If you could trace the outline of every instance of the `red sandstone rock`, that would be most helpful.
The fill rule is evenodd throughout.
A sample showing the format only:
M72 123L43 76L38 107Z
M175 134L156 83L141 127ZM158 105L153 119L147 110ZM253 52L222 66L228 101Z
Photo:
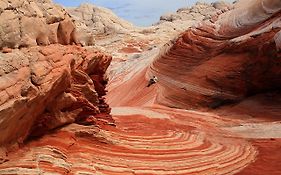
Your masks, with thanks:
M214 174L218 175L233 174L240 171L252 162L255 158L257 154L257 150L249 142L239 138L233 139L231 135L226 135L222 134L223 130L219 130L216 126L225 123L221 120L217 120L216 116L200 115L193 113L165 108L152 109L132 108L119 108L114 111L117 128L112 127L107 130L100 130L92 126L84 126L72 124L37 140L30 141L21 150L9 154L10 161L0 165L0 174L10 173L19 174L27 173L32 174L40 173L61 174L126 174L195 174L199 175L208 174Z
M121 80L117 87L110 87L109 102L114 105L141 106L152 106L152 108L132 107L113 108L114 120L109 114L110 108L105 102L104 96L106 92L105 88L107 81L103 76L112 58L99 52L87 51L81 47L56 45L27 48L0 55L0 144L16 141L22 143L28 134L40 135L51 129L73 122L80 123L66 126L37 139L26 140L24 145L13 144L9 150L0 148L0 174L197 174L262 174L267 173L279 175L281 171L278 162L280 158L280 139L273 139L258 140L261 136L269 138L273 133L260 133L270 130L272 126L278 126L273 136L280 138L280 123L263 123L259 120L246 120L227 118L227 111L221 116L209 113L176 109L154 105L158 103L185 108L197 106L217 107L230 100L237 100L256 93L280 87L280 52L280 39L278 29L266 26L278 26L279 12L272 16L261 11L261 1L256 1L255 8L246 5L250 13L241 13L241 9L228 14L235 24L224 22L220 17L216 20L185 32L176 42L170 41L174 45L161 55L150 68L146 68L147 62L143 65L137 64L126 77L117 77L115 81ZM75 42L72 36L74 29L69 20L52 26L52 41L48 42L45 34L40 34L38 40L43 45L58 41L67 44ZM251 110L247 109L245 113L256 115L254 107L267 108L257 112L264 113L271 112L278 117L281 108L278 103L263 105L267 100L258 101L254 98L233 108L236 112L250 105L255 105ZM279 8L279 1L267 1L262 2L265 11L275 12L271 5ZM151 76L157 74L159 82L147 89L147 81ZM47 24L62 19L55 17L46 14ZM236 21L235 14L246 20ZM252 15L255 11L266 19L261 20L259 15ZM239 29L238 35L232 27ZM256 134L248 133L252 131L258 132ZM252 128L242 133L248 127ZM254 19L253 23L247 19ZM237 128L242 130L234 132ZM244 28L239 24L245 24ZM224 30L221 26L227 26Z
M253 174L257 175L270 174L277 175L281 173L280 167L281 165L280 161L281 157L280 151L281 145L281 140L279 139L263 139L261 140L255 140L253 141L253 145L257 147L259 151L259 159L258 159L253 163L237 174L238 175L246 175Z
M105 94L101 92L105 87L106 82L103 78L106 69L112 58L96 51L91 52L77 46L69 46L65 47L58 45L53 45L44 47L35 47L28 49L17 50L12 53L2 55L0 60L1 74L1 85L0 89L1 97L1 107L0 111L1 121L0 125L1 129L0 143L2 145L16 141L20 143L31 133L34 135L39 135L49 130L66 124L85 120L89 116L93 116L102 113L109 116L110 109L101 98ZM90 76L95 76L99 78L94 80L96 85L103 84L103 86L99 86L98 93L95 89L94 83ZM16 122L18 127L13 127Z
M120 48L119 52L124 53L140 53L141 52L138 48L132 47L125 47L121 49Z
M183 108L196 107L207 107L216 108L226 103L238 101L251 95L270 90L277 90L281 88L281 68L280 61L278 35L280 24L280 12L281 6L280 1L269 1L252 1L246 5L242 1L243 7L227 12L220 16L218 20L213 23L207 22L186 31L174 44L170 43L155 60L151 66L150 75L154 75L158 76L159 82L158 86L162 86L157 98L158 102L165 105ZM246 13L241 12L246 10Z

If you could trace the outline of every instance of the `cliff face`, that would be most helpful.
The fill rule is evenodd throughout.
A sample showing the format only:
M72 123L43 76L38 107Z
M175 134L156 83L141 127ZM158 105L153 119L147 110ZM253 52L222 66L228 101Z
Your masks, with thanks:
M273 90L277 90L281 88L281 70L279 49L280 47L279 37L280 25L280 12L281 6L280 1L261 1L255 2L241 1L237 4L238 8L220 15L217 20L214 18L188 30L182 34L179 38L165 47L160 55L153 63L151 67L151 74L159 76L160 94L156 100L162 104L183 108L196 107L208 107L215 108L226 103L238 101L255 94Z
M40 136L51 130L70 123L78 123L84 125L92 125L101 126L115 123L110 116L110 108L105 102L104 96L106 93L105 87L107 83L104 75L111 61L112 57L93 49L85 49L79 46L69 45L77 43L74 23L65 10L49 1L1 1L0 27L0 46L2 50L0 54L0 127L1 132L0 137L0 162L5 161L5 154L1 151L22 143L29 137L34 136Z
M1 130L0 143L3 144L12 142L16 140L20 143L31 133L35 135L45 132L68 123L78 122L82 122L87 118L101 113L110 114L109 107L105 105L102 96L105 95L105 87L106 81L103 80L103 75L110 62L111 58L98 52L91 52L75 46L67 47L56 45L42 47L36 47L14 51L13 53L1 54L0 66L2 71L1 78L1 108L0 112L1 120ZM19 126L15 128L15 123Z

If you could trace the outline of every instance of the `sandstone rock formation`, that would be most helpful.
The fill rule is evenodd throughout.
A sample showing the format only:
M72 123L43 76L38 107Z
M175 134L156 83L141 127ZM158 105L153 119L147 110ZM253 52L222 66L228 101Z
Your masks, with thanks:
M82 4L77 8L68 8L67 10L75 20L76 18L78 22L82 20L85 24L89 28L93 29L93 33L97 34L122 33L133 28L132 24L120 18L116 15L110 10L105 8L96 6L92 4Z
M233 5L229 3L223 1L219 1L211 4L208 3L198 2L193 6L189 8L183 8L179 9L176 13L166 14L160 17L160 21L156 24L160 24L167 21L169 22L173 22L177 20L183 21L190 20L199 20L197 19L206 20L211 19L212 16L220 14L229 10L233 8Z
M120 33L128 33L128 29L129 30L133 29L133 25L126 21L116 16L111 10L101 7L96 6L92 4L81 4L79 7L75 8L68 8L67 10L71 15L72 18L75 19L75 24L77 27L79 40L81 41L83 45L93 45L94 41L95 35L102 34L107 34L105 35Z
M234 139L229 136L220 135L221 131L215 127L225 122L218 120L214 120L217 116L199 115L188 112L182 112L165 108L155 109L127 108L116 108L113 112L116 122L118 128L113 128L107 131L104 130L99 132L91 127L84 127L73 124L40 139L29 143L21 150L16 153L12 153L9 157L18 157L18 159L13 159L6 163L0 165L0 174L45 174L64 174L66 173L75 174L151 174L156 175L161 174L165 175L174 174L195 174L199 175L208 174L224 175L237 173L253 161L257 154L257 150L248 142L240 138Z
M79 46L64 46L62 45L77 44L75 25L65 10L49 1L28 1L18 0L16 1L1 1L0 27L0 47L2 51L0 55L0 128L1 132L0 139L0 163L6 160L6 149L13 149L15 145L22 144L28 137L35 136L39 136L51 130L64 125L75 122L84 125L92 125L101 126L105 124L114 124L110 115L110 108L105 102L104 96L106 93L105 87L107 83L104 75L111 61L111 56L106 55L96 50L83 48Z
M0 3L0 49L5 47L14 48L18 48L30 46L42 45L55 44L55 43L66 44L76 43L78 42L75 35L75 27L71 19L68 15L64 9L57 5L53 4L51 0L33 1L35 0L15 0L17 1L2 0Z
M197 22L207 18L207 16L217 15L231 8L230 4L220 3L216 3L220 5L214 5L203 3L198 3L190 9L180 9L175 15L177 16L177 20L172 20L172 22L168 20L164 21L162 20L158 23L150 27L140 27L134 26L128 22L119 18L108 9L89 4L83 4L76 8L66 8L70 15L74 18L78 33L77 36L79 38L83 45L94 45L94 41L97 46L102 46L111 53L117 54L119 50L124 51L128 50L138 52L146 51L145 50L150 47L138 48L132 46L144 42L148 45L162 45ZM123 52L117 56L120 57L128 57ZM221 6L225 7L223 10Z
M68 46L56 45L31 47L18 49L3 48L0 58L0 145L5 146L9 142L23 143L19 147L15 144L0 150L0 174L153 174L177 174L216 175L235 174L248 175L281 174L280 161L281 132L280 121L281 106L280 85L280 2L276 0L238 1L232 11L226 11L225 4L221 3L212 4L219 12L199 25L189 28L191 24L197 24L195 20L164 22L159 25L147 28L127 30L129 33L116 32L95 36L96 46L113 54L115 60L109 75L111 79L108 89L107 100L112 107L112 119L109 113L110 109L104 100L106 80L103 76L112 58L90 47ZM153 75L157 75L159 82L146 88L149 78ZM171 37L184 29L188 30L172 41ZM91 32L77 37L84 39L93 36ZM159 54L159 47L168 40L170 41ZM225 103L243 100L239 103L224 107ZM193 108L208 107L204 113ZM40 137L25 139L27 135ZM88 45L85 39L82 44ZM224 106L215 110L209 109Z
M68 47L64 47L57 45L42 47L34 47L30 49L14 50L13 53L5 54L1 54L0 64L1 70L1 75L0 79L1 83L1 107L0 112L1 120L0 125L1 129L0 144L3 145L9 143L13 143L16 139L18 143L22 143L29 134L38 135L62 125L75 122L82 123L98 114L105 114L105 118L110 112L110 108L105 103L103 97L105 94L105 86L106 82L103 78L106 69L109 65L111 58L98 52L91 52L76 46ZM91 121L95 124L95 118ZM15 128L15 124L19 125Z
M149 67L149 62L142 61L133 68L128 70L125 75L121 75L111 82L109 87L108 102L113 108L113 114L117 115L116 119L118 127L120 125L118 121L123 119L128 112L133 107L138 109L141 105L159 112L167 114L162 105L169 106L168 110L173 114L171 118L167 119L167 115L162 116L163 120L152 126L157 126L165 120L176 121L180 124L193 123L204 123L204 125L217 123L216 128L221 128L224 136L229 134L237 138L244 138L249 141L251 145L258 149L255 158L245 169L229 173L245 175L252 174L258 175L269 174L279 175L281 173L280 162L281 155L279 151L281 142L280 116L281 112L280 99L280 73L281 69L280 60L280 1L265 0L255 1L240 1L235 4L234 9L219 16L215 15L210 20L189 29L177 39L167 43L161 52ZM178 169L167 174L199 174L204 172L205 168L214 164L199 164L192 166L198 168L195 173L190 168L188 172L179 167L166 169L160 166L165 162L158 163L153 162L157 168L153 173L150 167L145 169L152 174L164 174L173 168ZM142 127L154 118L159 116L154 113L141 111L134 117L134 122L140 121ZM158 77L159 82L149 88L146 88L148 81L154 74ZM220 133L208 127L207 132L214 136ZM209 112L205 113L192 110L204 107ZM220 174L219 168L213 171L205 174ZM130 130L125 126L127 133L134 133L136 127ZM154 138L158 136L155 131L148 138ZM249 149L243 152L237 151L247 157L245 153L250 153ZM144 55L150 59L156 54ZM125 109L120 112L115 113L120 107ZM192 111L192 115L183 114ZM139 135L143 134L147 131L142 130ZM149 139L149 143L157 144ZM164 139L163 141L168 144L170 142ZM225 107L229 103L236 103ZM169 130L174 127L169 127L165 130ZM186 164L183 161L177 164ZM143 123L141 119L148 120ZM152 164L151 160L146 166ZM215 110L209 109L221 107ZM137 143L142 144L139 139ZM146 114L147 118L142 118ZM181 128L178 124L176 128ZM173 161L169 161L171 166ZM182 110L177 108L189 109ZM218 122L223 120L225 123ZM162 157L170 157L166 155ZM178 114L182 117L176 116Z
M281 70L279 49L280 13L281 5L280 1L266 1L242 1L236 5L242 6L219 16L217 20L207 21L196 27L191 28L184 33L173 43L168 44L163 50L159 57L154 61L151 67L151 74L157 75L162 80L159 84L161 86L160 94L157 100L162 104L183 108L194 107L208 107L215 108L224 104L241 100L246 97L267 91L273 90L277 90L281 88Z
M150 61L151 56L147 56L155 53L155 50L159 49L166 43L173 39L188 28L207 18L207 16L211 16L220 14L231 8L231 5L222 3L216 3L220 5L214 5L203 3L197 3L195 6L188 10L184 9L179 10L175 15L179 16L179 19L171 21L160 21L159 23L149 27L137 27L127 23L119 19L108 10L87 4L81 5L80 7L68 9L68 11L75 19L75 23L78 28L78 37L83 45L90 45L95 44L96 47L112 54L113 60L111 65L108 70L110 83L116 79L122 77L122 74L126 75L134 65L138 64L142 65ZM229 8L220 9L226 6ZM216 9L212 6L218 7Z
M160 54L154 61L149 69L143 68L141 73L135 72L137 75L132 82L128 81L128 77L119 85L115 83L110 88L111 91L116 93L115 86L119 88L130 87L137 82L143 87L148 78L155 74L160 80L155 92L141 88L136 89L129 94L123 101L116 101L109 93L109 103L116 106L129 105L138 105L148 103L158 103L173 107L177 107L186 109L203 107L214 108L227 104L240 101L249 96L268 91L272 91L280 89L280 56L279 52L280 46L279 35L279 6L278 2L261 1L257 2L253 1L242 1L235 4L236 8L219 16L215 15L210 20L206 20L200 24L196 25L185 32L177 39L173 40L165 45ZM117 93L119 98L126 94ZM141 103L140 99L145 99Z

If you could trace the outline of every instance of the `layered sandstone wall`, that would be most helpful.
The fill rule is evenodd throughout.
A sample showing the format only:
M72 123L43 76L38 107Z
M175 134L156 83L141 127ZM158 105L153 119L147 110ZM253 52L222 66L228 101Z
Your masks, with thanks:
M152 64L150 73L158 76L160 89L157 101L162 104L184 108L203 107L208 107L215 108L229 102L238 101L248 96L272 90L280 90L281 86L281 74L280 55L279 51L280 45L279 38L281 25L280 20L281 15L280 11L281 7L280 1L266 0L258 1L240 1L236 4L236 8L217 17L214 16L211 20L205 22L184 32L177 40L166 45L159 57Z
M216 14L207 24L187 30L178 40L173 40L162 55L156 60L151 67L147 67L158 50L146 42L144 47L138 44L137 36L130 45L146 48L150 45L152 49L142 56L133 55L135 60L126 64L129 69L119 70L121 74L115 79L110 96L112 104L122 105L112 110L113 119L108 115L110 108L104 102L106 80L103 75L112 57L93 50L86 50L78 46L67 46L57 45L25 47L18 49L5 49L0 55L0 146L15 142L20 143L29 135L38 136L49 130L68 123L77 122L57 129L41 137L28 139L19 149L13 146L8 150L0 149L0 174L140 174L214 174L218 175L233 174L280 174L280 122L271 123L267 120L254 120L255 113L270 115L275 114L280 121L280 105L273 94L268 95L269 100L275 100L274 105L270 104L267 99L259 101L254 97L243 102L247 104L240 104L251 117L250 121L242 114L242 119L230 118L227 110L220 116L209 112L175 109L154 104L160 103L175 107L202 106L214 107L223 103L220 98L235 99L265 90L267 86L273 89L280 88L280 59L278 51L280 40L280 29L271 26L278 26L279 12L270 17L254 24L255 28L239 37L231 37L225 31L225 36L219 33ZM172 24L160 36L157 32L153 35L163 42L165 34L174 35L173 23L167 22ZM118 36L103 44L109 48L123 43L118 39L125 35ZM153 75L158 75L159 82L150 87L146 87L149 79ZM212 96L220 100L213 101ZM116 127L107 126L116 124ZM264 1L263 5L270 1ZM101 130L98 126L103 126Z

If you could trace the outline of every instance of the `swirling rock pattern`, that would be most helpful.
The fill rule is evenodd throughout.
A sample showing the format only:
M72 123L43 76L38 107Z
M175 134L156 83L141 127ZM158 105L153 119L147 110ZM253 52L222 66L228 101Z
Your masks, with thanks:
M197 122L197 116L191 113L180 111L174 111L160 108L157 110L134 108L118 108L113 110L117 126L116 128L107 127L106 130L99 130L93 126L87 127L73 124L50 135L29 143L20 151L11 155L11 161L0 165L0 174L36 174L40 173L53 174L62 174L66 173L73 174L199 174L223 174L233 174L239 171L252 162L257 154L257 150L249 143L242 139L232 139L231 135L219 134L222 130L217 129L215 126L224 121L215 120L208 116L205 117L217 122L208 123L205 119ZM122 114L123 110L127 114ZM17 160L12 158L17 156Z
M2 97L0 103L0 145L15 141L18 144L10 146L8 150L0 149L0 174L73 174L77 175L94 174L143 174L192 174L196 175L255 174L280 174L280 122L261 122L261 120L232 118L228 118L226 109L224 115L217 115L213 113L171 108L176 107L182 108L207 107L215 108L225 103L239 100L256 93L280 88L280 31L280 2L275 0L265 0L261 1L249 1L245 6L246 0L236 4L237 8L224 14L224 18L215 15L210 20L183 33L178 39L171 42L150 66L149 59L143 59L139 65L120 72L128 75L116 79L110 86L109 103L114 106L124 106L112 108L113 119L109 114L110 109L104 100L106 81L103 76L112 58L99 52L88 51L80 47L55 45L44 47L35 47L18 50L3 49L4 54L0 54L1 82L6 82L0 88ZM253 105L251 114L265 113L279 117L280 103L276 102L263 105L268 99L272 100L273 95L268 95L268 98L262 98L258 102L254 97L232 109L248 108L248 105ZM159 82L148 88L146 83L152 75L157 75ZM47 135L26 140L27 135L37 136L49 131ZM152 57L158 49L153 49L153 53L146 55ZM67 123L73 123L61 128L56 128ZM21 60L14 63L14 56ZM249 10L242 14L244 6ZM170 107L159 106L159 102ZM17 122L18 128L14 127Z
M218 19L205 22L198 26L190 29L185 32L177 39L166 45L158 57L151 66L151 70L150 75L156 75L159 79L160 93L157 100L159 103L171 106L183 108L198 107L208 107L215 108L226 103L238 101L248 96L269 90L276 90L281 88L280 80L281 70L279 50L279 46L280 16L281 5L279 1L262 0L264 1L242 1L236 5L240 7L220 15Z
M129 166L140 162L131 160L128 166L119 151L117 155L123 161L121 170L127 174L139 172L141 174L225 174L272 174L277 175L281 174L280 163L280 114L281 110L280 101L280 70L280 1L263 0L265 1L241 1L236 3L235 9L218 16L213 16L209 22L206 21L186 31L177 39L173 40L166 45L150 66L148 62L142 62L133 68L126 74L111 82L109 89L108 100L109 104L116 107L129 106L148 106L162 114L169 114L163 116L161 120L154 118L158 115L134 109L135 115L129 112L132 108L117 112L113 108L113 114L118 115L115 119L117 123L117 131L111 131L107 137L113 142L130 148L143 149L142 156L155 161L142 166L142 171L137 171ZM235 167L232 162L222 158L216 160L222 160L221 164L230 163L233 170L226 168L220 169L220 165L209 172L204 170L204 163L197 162L200 168L186 160L184 155L194 154L194 147L188 147L189 143L182 147L180 143L175 145L171 144L190 134L198 136L203 133L202 147L207 141L213 145L218 144L228 149L230 145L242 150L240 156L243 157L253 153L249 158L243 169L241 164ZM207 110L220 107L220 116L194 112L190 113L183 110L176 110L173 108L180 108L192 110L196 108ZM166 144L177 155L180 148L185 149L182 160L174 159L167 164L163 157L172 158L165 148ZM108 165L101 168L104 174L114 174L118 171L117 166L111 169L109 163L113 162L121 166L110 156ZM159 81L147 89L148 81L153 75L157 76ZM152 154L157 147L161 155L153 156L143 156L143 152ZM171 107L166 112L155 104L160 104ZM134 121L125 126L126 131L119 130L126 122L130 123L130 119ZM202 149L200 153L207 160L206 152ZM238 103L224 107L224 103ZM173 129L168 129L175 128L177 134L173 138ZM193 155L189 158L191 162L197 157ZM154 53L145 56L151 58ZM217 162L213 162L211 166L216 166ZM124 117L125 113L132 115ZM177 124L173 127L170 122ZM149 135L151 131L156 135ZM247 147L240 148L240 144ZM148 162L143 158L141 162ZM150 116L149 120L144 116ZM177 168L173 161L177 162ZM162 134L157 134L159 130ZM222 143L221 140L227 141Z

